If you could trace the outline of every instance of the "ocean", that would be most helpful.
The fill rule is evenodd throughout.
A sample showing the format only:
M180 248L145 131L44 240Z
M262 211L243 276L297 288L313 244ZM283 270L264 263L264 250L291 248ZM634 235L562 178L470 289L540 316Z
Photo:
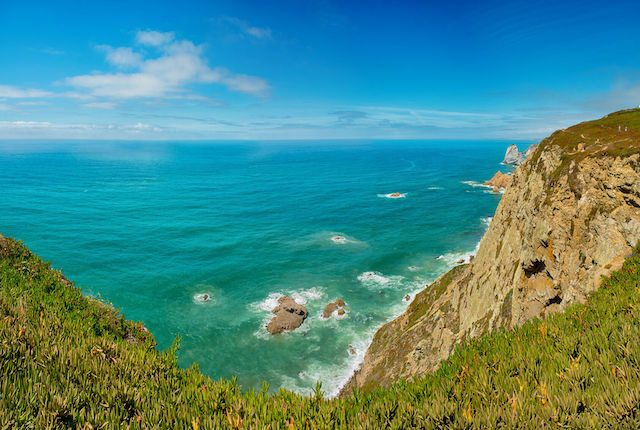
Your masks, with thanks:
M163 350L180 335L179 365L186 367L196 362L202 371L214 379L236 377L244 389L260 389L265 380L273 391L284 388L307 394L320 380L326 395L334 395L361 361L376 328L403 312L412 296L476 249L501 197L478 185L498 171L511 170L499 164L510 141L386 141L158 143L154 142L0 141L0 233L22 240L35 252L80 286L85 294L110 302L129 319L144 321ZM264 329L279 296L290 295L308 308L309 316L298 330L273 336ZM322 318L323 307L338 297L346 302L345 315ZM401 193L400 198L387 198L389 193Z

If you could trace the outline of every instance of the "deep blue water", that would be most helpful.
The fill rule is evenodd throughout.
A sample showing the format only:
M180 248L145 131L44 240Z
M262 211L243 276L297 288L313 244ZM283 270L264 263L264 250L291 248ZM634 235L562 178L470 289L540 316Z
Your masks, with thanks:
M357 142L218 143L0 142L0 233L23 240L34 252L51 261L87 293L113 303L130 319L142 320L165 349L177 335L182 336L179 363L185 367L195 362L212 378L237 376L242 386L259 388L264 379L275 389L281 386L306 393L320 379L327 394L334 393L361 359L375 329L405 309L405 296L416 292L474 250L501 197L462 181L486 181L496 172L509 142L472 141ZM279 294L291 294L308 307L310 318L295 332L271 337L263 328ZM325 305L339 296L347 303L345 318L320 318ZM406 198L390 199L383 196L393 192L406 193ZM344 236L347 243L333 243L332 236ZM198 299L202 293L213 297L206 303Z

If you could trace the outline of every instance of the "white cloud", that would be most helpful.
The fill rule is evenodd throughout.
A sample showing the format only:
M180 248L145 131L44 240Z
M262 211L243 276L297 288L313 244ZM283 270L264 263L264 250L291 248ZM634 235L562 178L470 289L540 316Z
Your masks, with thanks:
M47 91L35 89L22 89L14 86L4 85L0 85L0 98L34 98L47 97L52 95L53 93Z
M235 17L227 17L229 16L221 18L241 30L245 34L260 39L266 39L271 37L271 29L268 27L261 27L253 26L248 22Z
M174 39L175 35L173 32L143 31L138 31L136 35L136 40L139 44L158 47L170 43Z
M222 67L210 68L202 54L202 48L187 40L173 40L173 33L138 32L138 41L142 39L144 43L159 47L161 54L157 58L138 59L135 52L129 48L121 48L107 52L107 60L113 64L126 64L138 70L128 73L97 73L66 78L66 83L93 96L124 99L131 98L143 98L182 97L189 92L187 87L192 84L203 83L217 83L225 86L230 90L260 97L268 96L270 87L264 78L242 74L236 74Z
M264 79L258 77L242 74L235 74L222 67L217 67L209 72L206 78L213 82L220 83L227 86L231 90L262 97L267 96L270 90L270 87Z
M139 66L142 61L142 56L140 53L134 52L132 48L128 47L122 47L116 48L106 45L101 45L96 48L106 51L107 54L106 59L110 64L120 68L127 68Z
M114 109L117 105L118 104L111 102L92 102L90 103L86 103L81 105L82 107L94 109L107 109L105 110Z
M156 139L163 136L161 132L166 132L164 128L157 126L143 123L129 124L106 124L84 123L61 123L45 121L30 121L18 120L16 121L0 121L0 135L3 138L20 138L27 137L31 138L35 137L42 138L58 138L63 137L104 139L115 138L117 139L131 137L146 139Z

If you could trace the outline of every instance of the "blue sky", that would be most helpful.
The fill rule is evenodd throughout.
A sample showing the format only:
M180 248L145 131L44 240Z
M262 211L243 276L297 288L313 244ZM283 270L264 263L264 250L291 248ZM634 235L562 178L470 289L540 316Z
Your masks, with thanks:
M301 0L267 1L93 1L89 2L0 0L0 139L43 138L179 140L184 139L412 139L453 138L540 139L556 129L640 103L640 1L505 1L409 2Z

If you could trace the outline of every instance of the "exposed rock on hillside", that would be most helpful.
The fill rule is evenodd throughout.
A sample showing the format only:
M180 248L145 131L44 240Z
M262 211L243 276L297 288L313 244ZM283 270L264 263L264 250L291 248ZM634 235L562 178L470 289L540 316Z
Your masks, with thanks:
M511 327L565 308L568 304L581 301L599 286L601 276L618 269L640 237L640 109L610 114L599 120L580 124L554 133L542 141L525 162L515 171L474 260L469 264L457 266L419 293L403 314L377 331L363 363L344 389L343 393L357 387L367 390L377 385L387 386L396 381L433 370L463 341L499 327Z
M275 315L268 324L266 328L270 334L276 334L295 329L299 327L307 317L308 313L306 307L297 303L294 299L289 296L284 296L278 299L278 306L271 311Z

